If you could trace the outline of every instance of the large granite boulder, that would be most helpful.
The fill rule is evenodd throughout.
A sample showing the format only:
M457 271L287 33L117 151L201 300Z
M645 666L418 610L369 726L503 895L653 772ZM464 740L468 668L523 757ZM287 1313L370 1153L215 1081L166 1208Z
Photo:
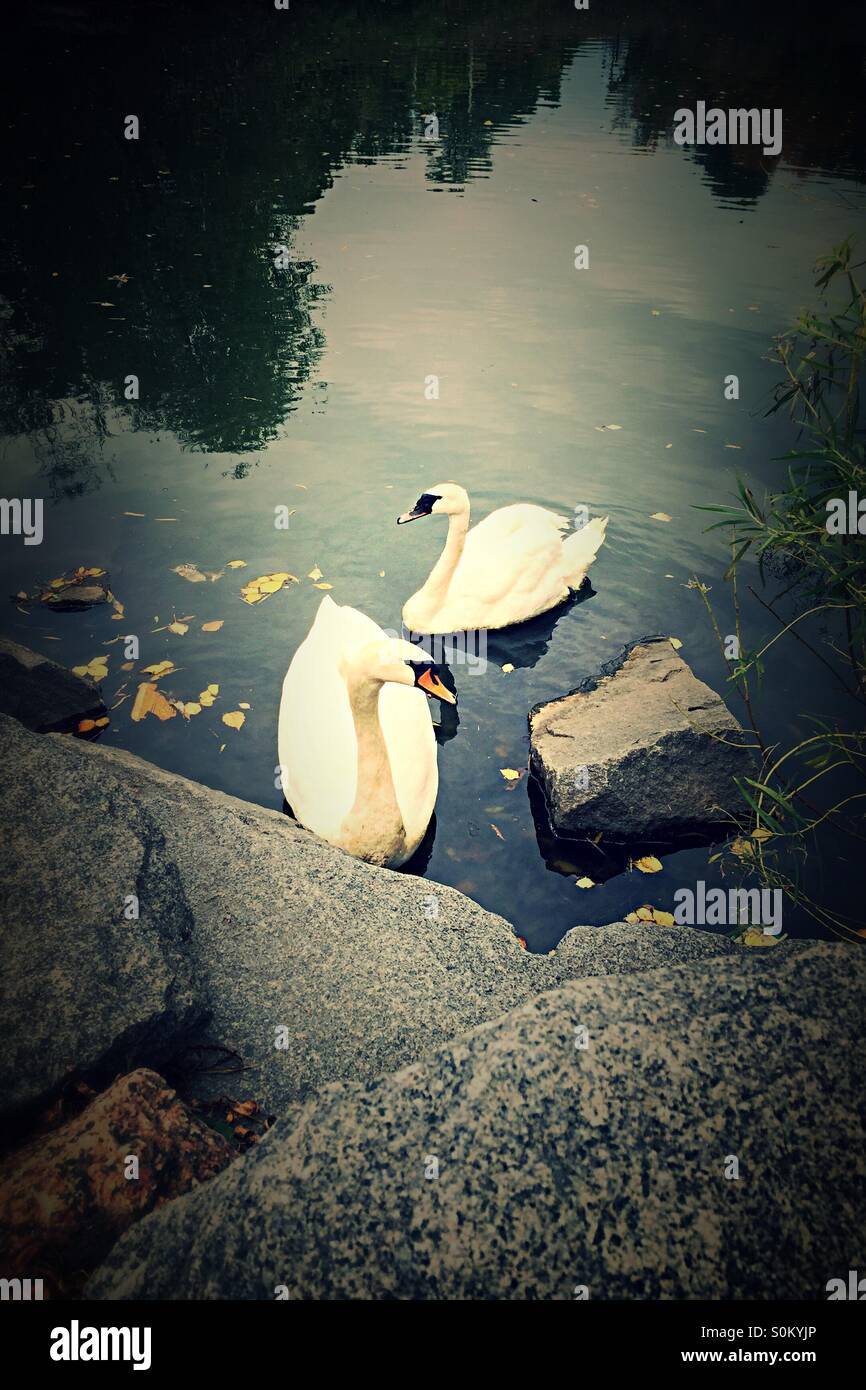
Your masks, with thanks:
M140 799L115 776L100 776L99 764L83 760L82 743L65 736L31 734L15 721L0 715L0 918L2 922L3 975L0 996L0 1106L5 1113L43 1104L65 1081L99 1069L108 1079L134 1062L163 1060L206 1012L206 994L193 966L189 949L193 920L178 870L169 853L161 829Z
M828 1279L866 1268L866 1144L861 1063L866 955L842 944L809 943L565 985L440 1048L426 1060L373 1083L336 1083L290 1111L263 1142L213 1181L142 1221L122 1239L88 1286L90 1296L107 1299L574 1299L824 1299Z
M156 1073L142 1069L123 1077L60 1128L39 1136L0 1163L0 1240L3 1250L3 1274L7 1277L30 1277L35 1270L46 1282L46 1297L74 1294L80 1286L80 1271L92 1270L131 1223L221 1171L236 1154L226 1140L194 1115Z
M105 709L99 685L91 680L75 675L71 670L8 639L0 638L0 713L14 717L31 729L38 731L70 728L84 718L97 718L104 714Z
M672 839L684 834L709 832L727 824L738 794L732 778L750 772L745 732L717 694L696 678L666 637L653 636L632 644L593 677L562 698L534 707L529 716L531 769L541 785L553 830L564 838L599 833L624 843Z
M6 1044L2 1075L7 1101L41 1099L74 1071L157 1063L209 1008L212 1020L194 1034L198 1041L233 1049L247 1068L246 1088L276 1114L317 1086L339 1078L371 1078L420 1058L442 1042L497 1016L544 989L579 975L731 953L741 950L724 937L677 927L651 936L643 927L619 925L570 933L551 956L534 956L522 950L509 924L456 891L429 881L369 866L329 846L282 815L208 789L123 752L65 737L35 735L0 717L0 766L8 786L1 813L7 932L7 990L0 1017ZM217 1093L226 1081L203 1074L194 1083L201 1094ZM140 898L140 920L123 918L124 897L133 892Z

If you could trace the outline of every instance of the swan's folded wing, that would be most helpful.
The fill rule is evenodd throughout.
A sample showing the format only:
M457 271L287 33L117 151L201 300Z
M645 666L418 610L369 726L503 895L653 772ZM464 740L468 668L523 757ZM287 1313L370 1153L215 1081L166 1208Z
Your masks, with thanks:
M532 504L515 504L494 512L468 533L465 547L449 590L449 600L476 604L489 621L495 621L496 605L508 599L510 610L531 612L561 588L562 556L562 531L570 525L567 518Z

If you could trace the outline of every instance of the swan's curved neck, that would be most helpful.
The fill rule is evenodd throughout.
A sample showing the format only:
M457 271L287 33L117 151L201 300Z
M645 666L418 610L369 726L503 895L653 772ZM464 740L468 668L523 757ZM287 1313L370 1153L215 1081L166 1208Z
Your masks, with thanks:
M350 675L347 684L357 743L357 775L355 800L342 825L341 840L344 848L368 860L384 863L391 861L405 846L405 829L394 785L389 756L381 726L378 709L381 682ZM371 855L370 846L376 847Z
M449 515L448 533L444 547L426 582L416 597L423 612L433 614L443 606L453 576L462 555L469 526L470 513L468 506L464 512Z

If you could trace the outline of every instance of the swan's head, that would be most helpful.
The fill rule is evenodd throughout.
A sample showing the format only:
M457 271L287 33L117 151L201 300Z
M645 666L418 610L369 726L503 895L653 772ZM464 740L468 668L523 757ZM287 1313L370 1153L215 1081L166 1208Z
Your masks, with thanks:
M347 678L378 685L392 683L416 687L445 703L456 705L457 699L453 678L447 666L431 661L422 648L400 638L381 638L364 645L349 657L344 659L343 670Z
M428 515L469 516L470 504L468 494L464 488L455 482L444 482L432 486L419 497L413 508L397 517L397 524L404 524Z

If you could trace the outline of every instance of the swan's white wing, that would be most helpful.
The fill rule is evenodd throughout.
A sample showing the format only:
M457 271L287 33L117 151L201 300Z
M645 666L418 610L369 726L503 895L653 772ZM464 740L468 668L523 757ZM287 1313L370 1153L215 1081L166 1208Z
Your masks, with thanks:
M340 607L325 595L310 632L293 658L284 681L279 718L279 756L286 799L301 823L335 843L342 823L355 801L357 784L357 745L354 723L340 663L343 654L386 634L370 617L347 606ZM380 692L379 715L391 765L396 795L410 844L415 847L427 829L439 788L435 738L426 696L417 688L387 683Z
M279 757L285 797L299 821L323 837L332 840L356 797L357 746L354 725L345 684L338 665L347 641L357 640L357 627L347 615L355 611L339 607L326 595L322 600L312 628L294 656L284 680L279 716Z
M563 575L562 533L569 525L568 519L533 504L514 504L495 511L470 530L441 614L440 630L446 630L449 613L455 616L455 626L499 627L524 620L552 606L568 595Z

